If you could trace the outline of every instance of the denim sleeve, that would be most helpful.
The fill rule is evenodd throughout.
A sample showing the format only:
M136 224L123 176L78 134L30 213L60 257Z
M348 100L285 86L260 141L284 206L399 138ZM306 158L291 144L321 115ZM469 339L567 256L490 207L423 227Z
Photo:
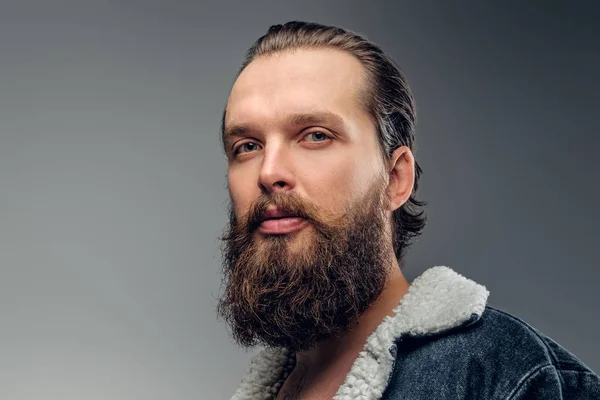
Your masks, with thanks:
M581 400L596 400L600 399L600 377L594 373L589 371L557 369L554 365L546 365L536 369L522 379L513 392L508 398L510 400L542 399Z

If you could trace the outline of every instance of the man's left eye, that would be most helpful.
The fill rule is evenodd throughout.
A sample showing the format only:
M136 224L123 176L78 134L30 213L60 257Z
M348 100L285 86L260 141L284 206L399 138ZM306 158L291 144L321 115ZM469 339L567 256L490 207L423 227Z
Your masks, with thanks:
M312 135L315 140L312 141L320 142L318 141L323 141L329 138L330 137L326 134L320 131L315 131L307 134L305 137L308 137Z

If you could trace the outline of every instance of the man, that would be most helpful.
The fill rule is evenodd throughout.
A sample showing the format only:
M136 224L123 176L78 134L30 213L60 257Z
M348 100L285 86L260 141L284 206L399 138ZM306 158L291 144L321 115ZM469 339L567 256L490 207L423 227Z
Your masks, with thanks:
M395 64L378 47L358 34L334 27L295 21L273 27L250 48L230 94L222 120L222 139L228 162L228 187L231 200L229 225L224 235L224 292L219 301L219 312L230 325L233 337L243 346L266 345L255 358L232 399L600 399L600 378L570 352L522 321L487 305L488 290L445 266L432 267L409 284L402 274L405 250L424 227L426 219L416 195L421 169L413 157L415 108L410 89Z

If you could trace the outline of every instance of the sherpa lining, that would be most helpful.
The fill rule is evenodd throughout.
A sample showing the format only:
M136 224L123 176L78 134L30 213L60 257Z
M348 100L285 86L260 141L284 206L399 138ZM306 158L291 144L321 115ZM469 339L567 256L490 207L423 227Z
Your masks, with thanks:
M386 316L382 322L368 338L363 350L359 354L345 380L332 400L373 400L380 399L386 387L389 376L392 371L394 356L389 350L397 338L404 334L417 335L438 333L460 325L474 316L479 319L485 308L489 292L485 287L457 273L447 266L435 266L426 270L414 280L394 311L395 316ZM281 379L284 367L294 355L286 348L264 349L252 358L247 373L231 400L269 400L274 399L282 384Z

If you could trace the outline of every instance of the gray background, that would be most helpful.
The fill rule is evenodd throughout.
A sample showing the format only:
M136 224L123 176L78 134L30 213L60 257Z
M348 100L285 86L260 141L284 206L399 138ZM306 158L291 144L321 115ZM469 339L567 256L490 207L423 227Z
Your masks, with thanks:
M220 282L219 236L226 222L225 160L220 151L218 136L220 114L245 50L271 25L297 18L339 25L362 33L383 47L403 68L415 94L419 113L417 158L423 168L421 198L428 201L429 224L409 255L405 274L411 280L433 265L447 265L491 290L489 304L511 312L557 340L595 370L600 372L598 264L598 157L600 37L598 8L592 3L526 2L371 2L207 3L176 1L19 1L0 5L0 399L228 399L242 376L252 353L235 347L214 310Z

